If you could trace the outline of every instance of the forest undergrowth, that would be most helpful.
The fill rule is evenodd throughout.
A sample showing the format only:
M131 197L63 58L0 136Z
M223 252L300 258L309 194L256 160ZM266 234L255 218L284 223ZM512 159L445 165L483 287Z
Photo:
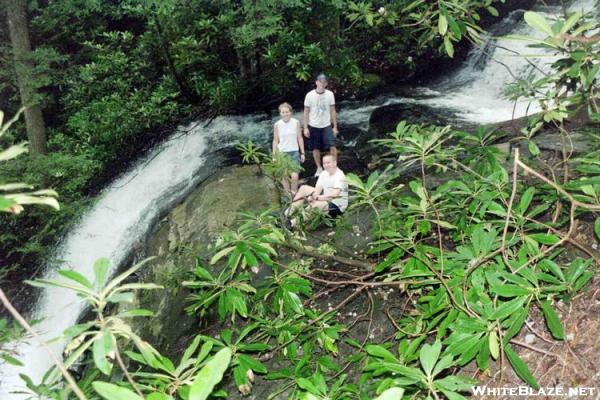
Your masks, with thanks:
M65 331L66 347L63 361L55 355L57 369L51 370L40 385L23 376L30 392L52 398L187 399L191 400L252 394L268 381L272 381L270 398L331 399L465 398L481 381L499 385L517 379L536 391L548 382L572 387L584 381L564 372L570 362L597 369L587 347L577 348L576 341L590 337L572 330L596 304L598 252L594 242L600 237L600 165L597 140L598 105L598 43L584 34L595 31L598 21L588 22L580 12L550 23L536 12L524 14L528 24L546 35L544 39L514 38L555 50L560 56L549 73L536 80L517 81L508 95L538 103L543 111L531 117L519 136L509 140L509 152L496 144L506 139L499 130L481 128L473 132L458 131L449 126L411 125L402 120L391 134L373 141L390 155L386 166L365 176L347 174L352 196L347 214L366 212L372 215L371 244L359 254L343 254L330 243L316 243L308 238L317 225L347 229L348 218L331 221L319 213L297 216L301 223L292 231L285 228L289 201L282 195L280 207L241 215L239 227L225 232L214 244L209 264L198 263L184 285L192 291L187 312L212 324L212 334L199 333L176 361L164 356L132 329L131 318L152 317L152 310L131 308L136 290L162 290L160 285L129 280L149 259L111 278L107 259L94 264L95 282L72 270L60 270L63 280L38 280L29 283L35 286L57 286L76 291L91 307L90 317ZM289 175L294 164L282 157L269 157L250 142L240 146L244 161L259 164L260 170L278 182ZM589 151L575 156L566 120L580 108L588 113L591 130L584 132L591 144ZM563 368L561 376L539 371L535 359L524 360L520 347L551 358ZM8 186L1 206L14 212L32 199L16 192L24 187ZM542 131L556 131L562 140L559 152L541 152L536 141ZM35 335L0 290L1 300L30 334ZM542 348L523 336L527 330L550 347ZM4 361L19 364L18 356L3 348ZM584 383L594 383L599 371L587 370ZM252 278L254 272L264 273L260 282ZM588 306L578 303L588 295Z

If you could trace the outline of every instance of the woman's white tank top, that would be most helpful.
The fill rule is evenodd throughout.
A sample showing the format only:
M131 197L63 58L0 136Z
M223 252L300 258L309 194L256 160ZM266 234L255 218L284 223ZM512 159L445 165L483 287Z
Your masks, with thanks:
M282 152L298 151L299 149L297 137L297 128L299 124L298 120L292 117L287 123L282 120L277 121L275 125L277 126L278 130L279 139L278 150Z

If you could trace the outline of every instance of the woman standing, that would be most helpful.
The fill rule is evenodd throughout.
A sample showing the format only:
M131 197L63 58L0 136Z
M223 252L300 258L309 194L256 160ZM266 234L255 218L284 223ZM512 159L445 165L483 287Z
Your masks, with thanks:
M292 117L292 108L290 104L283 103L278 107L281 119L274 124L273 129L273 156L278 152L284 153L289 156L298 166L305 161L304 143L300 128L300 124L298 120ZM298 172L291 173L291 188L288 180L284 179L282 183L285 190L289 192L293 195L297 192L298 188L299 176Z

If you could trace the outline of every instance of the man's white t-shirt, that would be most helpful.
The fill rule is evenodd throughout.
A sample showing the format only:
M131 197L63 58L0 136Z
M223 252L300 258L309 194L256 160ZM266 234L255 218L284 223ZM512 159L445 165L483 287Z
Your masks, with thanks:
M274 124L277 126L279 139L278 148L279 151L284 152L298 151L299 149L297 133L298 132L299 122L296 118L292 118L286 123L281 119Z
M334 189L341 189L340 194L335 198L330 201L339 207L338 208L343 211L348 207L348 187L345 175L341 169L337 168L334 174L330 175L325 169L319 176L316 185L323 188L323 195L327 196L331 194Z
M326 90L321 94L317 93L316 89L307 93L304 103L304 106L310 108L308 119L308 125L317 128L323 128L331 125L330 107L336 104L333 92Z

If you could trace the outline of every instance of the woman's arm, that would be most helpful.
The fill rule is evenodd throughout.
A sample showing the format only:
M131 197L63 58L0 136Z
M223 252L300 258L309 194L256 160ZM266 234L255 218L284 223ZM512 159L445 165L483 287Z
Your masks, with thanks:
M277 152L279 141L278 132L278 128L276 124L274 124L273 127L273 136L272 149L272 153L274 156Z
M305 162L305 153L303 136L301 132L300 126L300 122L298 120L297 129L297 140L299 148L300 154L300 158L301 162Z

